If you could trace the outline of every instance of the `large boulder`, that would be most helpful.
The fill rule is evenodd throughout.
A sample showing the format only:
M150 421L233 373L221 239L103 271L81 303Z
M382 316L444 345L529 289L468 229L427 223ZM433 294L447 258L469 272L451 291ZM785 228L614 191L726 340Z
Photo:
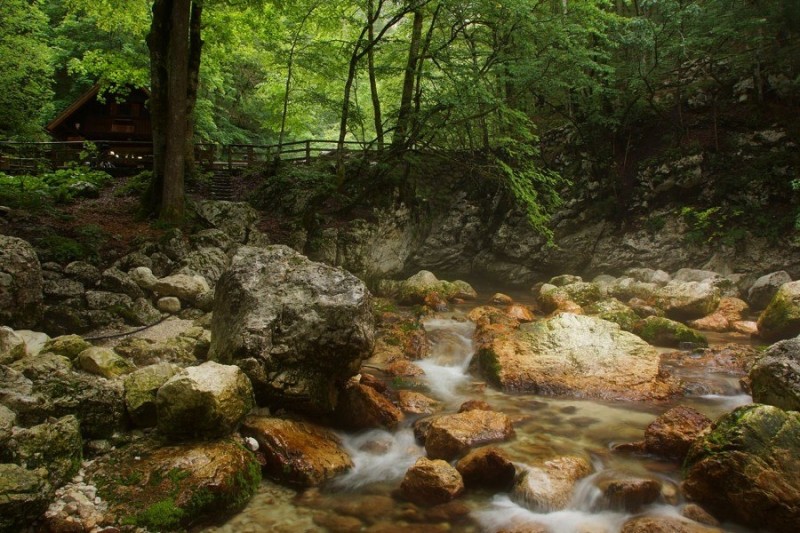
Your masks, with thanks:
M32 246L24 240L0 234L0 323L18 329L31 328L39 321L42 311L43 289L43 279L41 266L38 258Z
M535 512L550 512L565 509L570 502L575 485L580 479L589 475L592 471L592 466L585 457L565 456L546 461L534 466L523 465L510 494L511 498L518 503Z
M750 371L751 390L754 402L772 405L785 410L800 411L800 337L778 342L769 347L753 366Z
M459 496L464 490L464 483L458 471L444 460L431 460L422 456L407 472L401 484L401 492L405 498L420 505L434 505L446 503Z
M767 307L781 286L784 284L792 281L790 275L784 271L778 271L762 276L756 280L749 290L747 296L749 305L755 310L761 310Z
M302 487L316 486L351 468L353 464L349 456L342 446L340 440L331 431L310 423L258 416L248 416L244 421L241 428L242 435L254 438L259 443L258 453L264 456L265 462L263 470L268 477L285 484Z
M683 484L685 494L720 519L729 519L757 529L765 529L777 532L795 532L800 521L800 412L784 411L776 407L756 404L741 407L722 417L713 424L710 432L695 441L684 463L686 478Z
M489 443L507 440L515 434L509 417L502 413L477 409L454 414L438 416L434 418L428 429L425 441L425 447L429 458L451 460L464 454L474 447Z
M796 336L800 333L800 280L783 284L778 290L767 307L758 318L758 329L760 337L771 342Z
M700 318L710 314L717 308L720 300L720 291L711 281L683 281L673 280L656 291L656 300L658 307L664 310L668 317L678 320L684 320Z
M106 505L104 516L100 521L103 526L134 526L151 531L185 531L189 525L217 521L243 508L258 488L261 480L260 466L253 454L233 438L212 441L161 447L149 440L116 450L95 462L86 472L86 481L97 487L97 495ZM60 518L56 516L48 516L48 520L55 522Z
M52 488L46 480L44 470L34 471L28 470L15 464L0 464L0 531L9 532L21 531L25 529L45 511L51 496Z
M725 297L720 300L718 308L712 314L702 318L691 321L689 325L693 328L701 330L722 332L727 331L734 330L739 322L743 322L744 314L748 309L748 304L738 298L730 297Z
M210 361L198 366L186 368L171 378L159 388L156 399L157 417L157 425L160 432L174 439L197 437L217 437L227 435L234 431L243 418L254 406L252 387L248 378L238 367Z
M362 282L344 270L313 262L286 246L270 246L265 248L241 247L217 285L211 329L212 339L209 357L224 363L236 363L246 371L252 382L260 404L278 405L311 413L330 413L335 407L339 389L349 378L357 373L362 362L372 354L375 335L370 293Z
M179 267L173 274L183 274L191 276L198 275L208 281L209 285L213 288L227 267L230 259L222 249L213 247L204 247L187 254L181 261Z
M631 400L664 399L677 393L677 386L659 374L659 352L635 335L621 330L617 324L593 317L563 313L549 320L521 325L518 329L485 338L479 348L479 360L482 372L492 382L506 391L521 391L545 394ZM480 327L476 334L479 339L487 332Z

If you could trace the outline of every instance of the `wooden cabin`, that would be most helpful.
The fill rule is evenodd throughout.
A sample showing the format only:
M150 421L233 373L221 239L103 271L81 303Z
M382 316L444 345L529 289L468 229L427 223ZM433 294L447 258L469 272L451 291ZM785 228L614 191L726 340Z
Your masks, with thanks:
M133 88L125 95L106 94L102 101L98 99L99 85L95 85L80 97L45 127L57 141L101 140L114 141L139 141L152 142L152 135L150 114L146 104L149 97L149 90L142 88Z

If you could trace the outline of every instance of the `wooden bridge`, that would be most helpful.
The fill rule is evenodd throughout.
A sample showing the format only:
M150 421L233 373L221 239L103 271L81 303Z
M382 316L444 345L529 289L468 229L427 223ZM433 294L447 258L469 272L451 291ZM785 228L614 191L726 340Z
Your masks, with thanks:
M65 168L73 164L83 164L115 174L131 173L152 168L152 142L95 140L90 141L36 142L0 142L0 172L19 174L49 171ZM311 139L277 144L225 144L195 143L195 162L202 170L211 172L233 174L249 168L263 166L277 160L300 163L309 163L315 159L328 157L334 159L339 155L339 141ZM343 150L349 153L367 153L374 149L374 142L345 141Z

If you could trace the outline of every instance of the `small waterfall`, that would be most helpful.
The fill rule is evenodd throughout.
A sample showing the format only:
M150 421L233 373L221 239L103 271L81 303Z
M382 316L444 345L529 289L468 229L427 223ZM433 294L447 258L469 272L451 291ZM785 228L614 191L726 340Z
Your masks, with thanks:
M345 490L353 490L376 483L397 483L420 456L424 455L424 450L415 440L413 433L409 427L393 433L379 429L353 435L347 434L340 434L344 447L352 458L354 466L350 471L332 481L332 486Z
M472 336L475 329L474 323L467 321L459 321L451 319L430 319L424 321L423 325L431 341L431 351L428 358L414 363L426 373L424 377L432 394L439 399L448 403L456 403L465 397L461 391L470 380L468 370L474 351Z

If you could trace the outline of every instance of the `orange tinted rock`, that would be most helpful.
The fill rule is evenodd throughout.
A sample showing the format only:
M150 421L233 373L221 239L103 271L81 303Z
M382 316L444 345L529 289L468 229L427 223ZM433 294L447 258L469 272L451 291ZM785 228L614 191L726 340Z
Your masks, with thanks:
M460 413L473 410L480 409L478 410L492 411L491 406L486 402L482 400L468 400L461 404L458 411Z
M534 466L526 466L517 478L511 493L511 498L522 505L535 512L551 512L566 508L571 499L574 487L578 480L590 474L592 470L591 465L587 459L582 457L566 456L550 460Z
M403 390L397 392L399 408L404 412L412 414L432 414L438 404L438 402L418 392Z
M353 463L337 437L331 431L310 423L268 417L248 416L244 421L241 428L242 435L255 438L259 445L258 452L267 459L263 469L270 478L287 484L306 487L318 485L352 467Z
M509 296L505 294L501 293L495 293L490 299L491 304L507 305L511 305L513 303L513 299Z
M342 425L350 429L367 429L379 427L394 428L404 417L401 411L387 398L371 387L350 381L340 395L336 410L337 418Z
M425 441L425 447L429 457L449 460L464 454L471 448L480 445L509 439L514 433L510 419L505 414L492 411L472 410L466 412L450 415L443 415L435 418L430 425Z
M532 322L535 318L532 311L527 307L520 304L513 304L505 309L506 314L520 322Z
M625 523L620 533L723 533L723 530L702 525L702 524L679 518L663 516L644 516L634 518Z
M709 427L712 422L708 417L689 407L679 406L669 410L654 420L645 430L645 449L649 453L682 461L695 439Z
M399 359L388 364L384 369L387 374L391 376L401 376L408 377L424 375L424 371L418 366L406 359Z
M407 472L401 484L401 491L404 497L411 501L420 505L434 505L449 502L461 494L464 490L464 483L458 471L444 460L431 460L422 456Z

